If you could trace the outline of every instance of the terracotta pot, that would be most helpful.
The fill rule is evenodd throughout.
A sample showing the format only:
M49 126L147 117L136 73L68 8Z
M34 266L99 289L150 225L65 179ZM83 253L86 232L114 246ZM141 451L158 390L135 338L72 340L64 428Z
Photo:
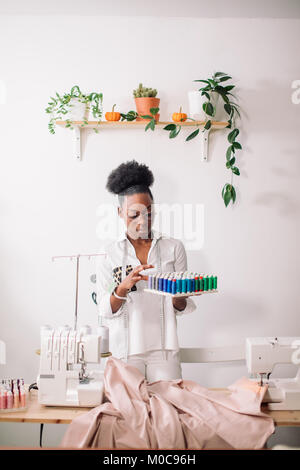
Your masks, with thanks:
M150 110L152 108L158 108L159 106L160 100L159 98L151 97L138 97L140 98L135 98L136 108L138 115L151 115ZM138 121L144 121L146 122L151 120L149 119L145 119L138 117L135 119ZM155 115L155 120L158 121L159 119L160 114L159 113Z

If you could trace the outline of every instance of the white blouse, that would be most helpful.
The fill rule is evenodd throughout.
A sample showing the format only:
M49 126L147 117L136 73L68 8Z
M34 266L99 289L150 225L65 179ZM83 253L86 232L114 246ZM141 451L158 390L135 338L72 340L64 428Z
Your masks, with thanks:
M104 248L105 256L96 256L96 273L98 313L101 318L101 323L109 328L109 336L110 350L115 357L122 358L132 354L140 354L155 349L164 349L179 350L177 331L177 315L193 312L197 308L191 297L187 298L186 308L182 311L177 310L173 305L171 297L151 294L143 290L147 285L147 281L142 280L137 282L135 286L127 295L128 300L123 302L119 310L113 313L111 308L110 297L114 289L121 281L122 266L132 265L132 269L141 264L136 255L135 248L128 239L125 229L118 240L107 244ZM185 249L181 240L166 236L156 230L152 230L153 237L151 246L148 255L147 264L152 264L157 269L161 258L160 272L187 271L187 258ZM114 268L117 273L114 277Z

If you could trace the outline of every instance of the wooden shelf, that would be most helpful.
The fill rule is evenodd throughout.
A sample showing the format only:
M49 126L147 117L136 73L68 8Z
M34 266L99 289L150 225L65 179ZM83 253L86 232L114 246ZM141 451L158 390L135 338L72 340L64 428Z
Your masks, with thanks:
M125 128L145 127L148 121L144 120L142 121L100 121L98 124L98 121L88 121L88 124L83 126L84 122L82 121L73 121L71 126L79 126L83 128L105 127L118 128L127 127ZM204 126L205 121L187 121L179 123L180 122L166 121L158 121L155 125L159 127L163 127L169 124L179 124L184 127ZM212 128L223 128L227 126L229 122L219 121L212 121ZM56 121L56 124L65 127L68 121Z
M99 130L117 128L132 129L143 128L143 130L149 121L145 120L139 121L90 121L86 124L82 121L72 121L72 128L74 135L74 152L77 160L81 160L81 130L88 128L95 128ZM212 122L211 129L206 130L204 129L205 121L186 121L182 122L164 121L156 121L156 127L162 128L169 124L175 124L180 125L183 127L196 127L203 128L200 135L200 139L202 143L201 161L207 162L208 156L208 139L210 130L212 129L222 129L228 126L228 121L212 121ZM66 127L67 121L61 121L57 120L56 124L62 127ZM148 133L153 132L148 129Z

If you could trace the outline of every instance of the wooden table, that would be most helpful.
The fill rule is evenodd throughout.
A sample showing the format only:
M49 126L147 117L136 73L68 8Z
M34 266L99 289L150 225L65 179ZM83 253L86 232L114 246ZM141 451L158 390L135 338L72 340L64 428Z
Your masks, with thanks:
M28 394L27 404L28 408L27 411L7 413L0 413L0 422L41 423L68 424L76 417L91 410L91 408L61 407L49 407L38 403L37 390L31 390ZM276 426L300 426L300 411L273 411L266 409L266 405L262 405L261 410L272 417ZM225 388L211 388L210 390L220 390L231 392Z

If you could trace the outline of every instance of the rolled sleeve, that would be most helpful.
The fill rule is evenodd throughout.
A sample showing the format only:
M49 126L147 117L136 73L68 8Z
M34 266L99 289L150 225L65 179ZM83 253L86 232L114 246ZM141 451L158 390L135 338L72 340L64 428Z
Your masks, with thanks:
M181 240L178 240L178 244L176 248L175 257L175 261L174 265L175 267L175 271L182 272L188 271L187 270L187 257L185 248ZM196 305L193 300L189 297L186 300L186 308L180 311L178 310L173 306L175 312L177 316L190 313L196 310Z
M108 258L107 254L96 257L96 287L97 295L98 315L107 318L115 318L119 316L123 313L123 303L121 306L115 313L112 312L110 300L111 295L116 285L113 276L111 267Z

